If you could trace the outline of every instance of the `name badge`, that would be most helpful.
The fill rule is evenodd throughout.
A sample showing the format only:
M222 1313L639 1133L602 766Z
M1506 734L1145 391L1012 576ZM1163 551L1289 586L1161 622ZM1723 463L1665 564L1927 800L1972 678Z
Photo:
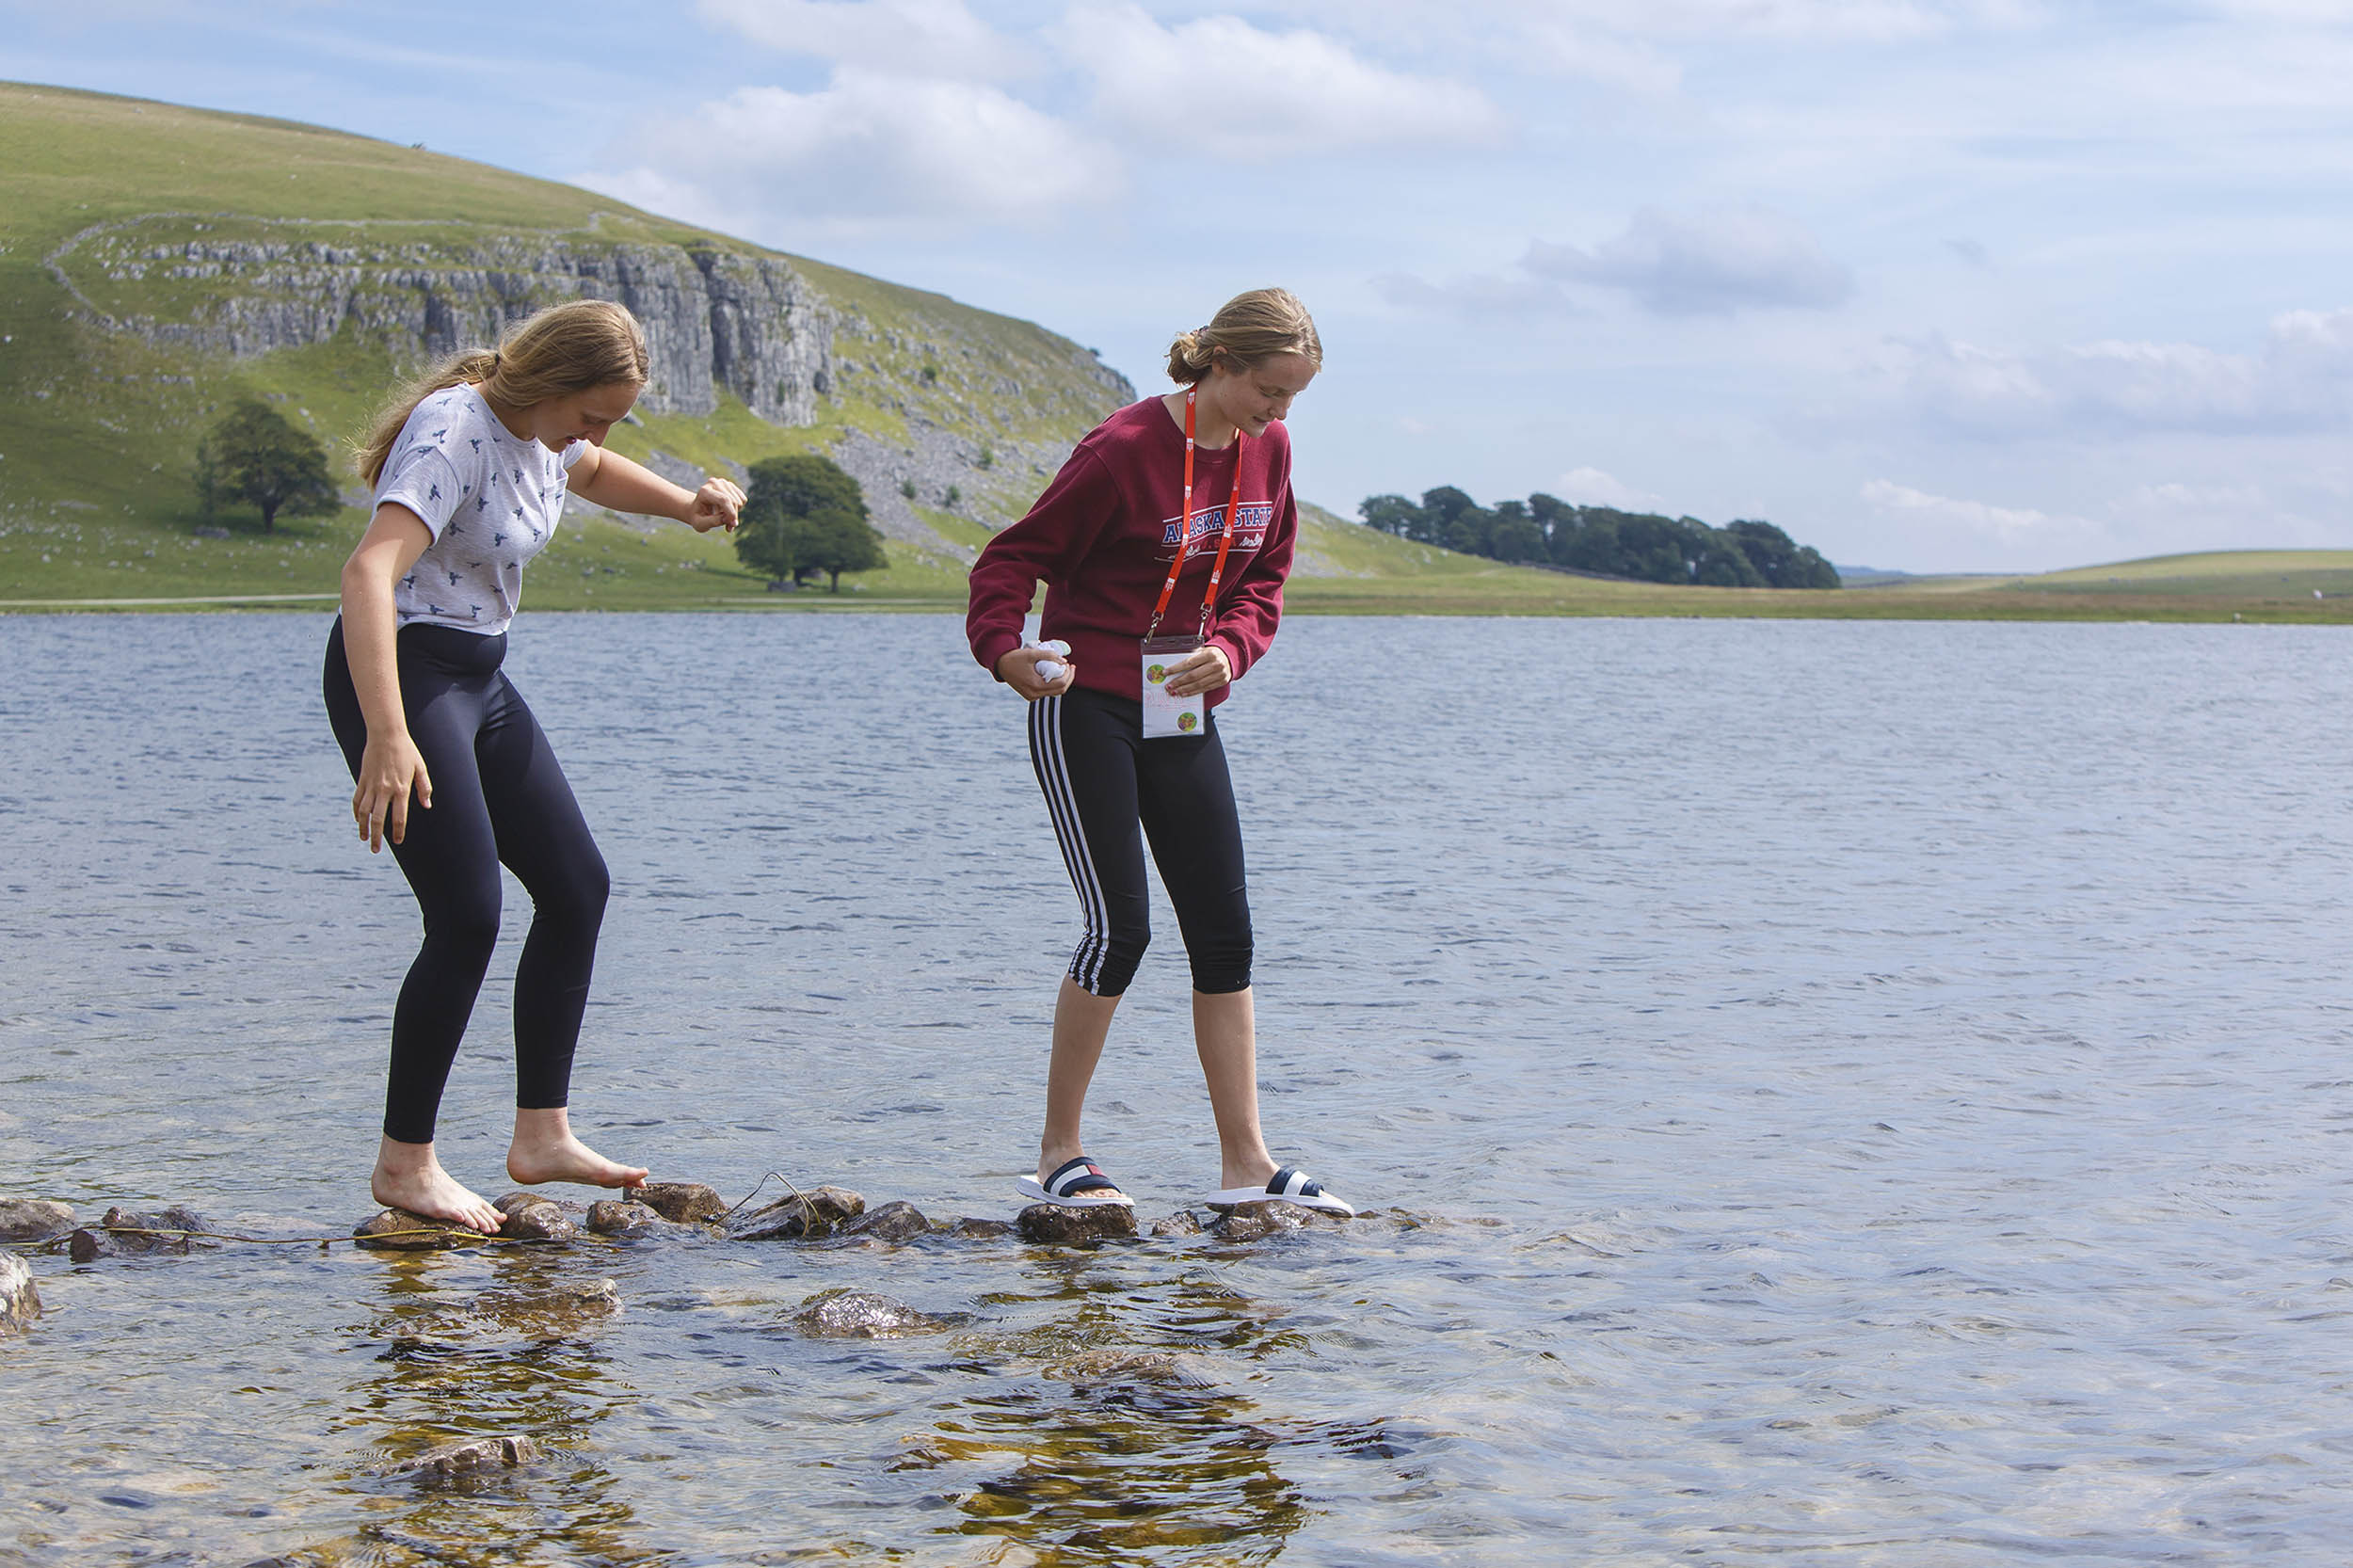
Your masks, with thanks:
M1181 698L1170 696L1165 685L1172 667L1202 648L1202 641L1194 635L1162 635L1142 639L1141 651L1142 735L1144 739L1195 737L1203 735L1206 719L1203 693Z

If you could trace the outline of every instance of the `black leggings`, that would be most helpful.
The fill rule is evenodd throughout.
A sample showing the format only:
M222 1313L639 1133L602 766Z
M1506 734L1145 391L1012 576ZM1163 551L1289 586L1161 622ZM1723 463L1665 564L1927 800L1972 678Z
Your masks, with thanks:
M1250 986L1253 947L1239 817L1224 750L1213 714L1200 736L1142 739L1139 702L1081 688L1031 704L1031 754L1084 917L1085 930L1068 970L1080 986L1097 996L1121 996L1132 979L1150 936L1141 826L1178 919L1197 992L1235 993Z
M433 805L423 810L411 800L404 839L392 851L421 905L425 935L400 991L394 1014L384 1132L399 1142L430 1143L441 1095L501 928L501 863L513 872L534 900L534 917L516 973L514 1014L519 1109L564 1108L609 884L608 871L544 734L516 689L500 671L506 638L413 622L396 634L398 676L408 726L430 776ZM323 685L329 721L356 779L365 747L366 726L352 681L339 618L328 643Z

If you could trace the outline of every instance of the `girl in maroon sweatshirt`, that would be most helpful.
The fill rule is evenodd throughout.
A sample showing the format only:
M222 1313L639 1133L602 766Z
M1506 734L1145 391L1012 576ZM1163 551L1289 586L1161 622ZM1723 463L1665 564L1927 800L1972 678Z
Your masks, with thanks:
M1037 1176L1017 1183L1025 1196L1075 1208L1131 1201L1082 1149L1081 1109L1115 1010L1149 939L1143 838L1148 837L1183 936L1193 973L1194 1033L1219 1133L1223 1169L1212 1205L1278 1198L1348 1215L1353 1209L1297 1169L1277 1166L1259 1128L1251 975L1252 945L1240 823L1213 709L1273 642L1298 526L1284 413L1321 366L1321 342L1304 307L1285 290L1257 290L1229 300L1208 327L1177 336L1167 367L1181 391L1121 408L1084 439L1028 515L992 538L971 570L968 632L977 661L1030 703L1031 754L1085 920L1057 1001ZM1167 734L1147 734L1142 697L1146 678L1161 680L1170 699L1198 699L1199 715ZM1038 582L1048 584L1041 633L1068 651L1023 644L1021 626Z

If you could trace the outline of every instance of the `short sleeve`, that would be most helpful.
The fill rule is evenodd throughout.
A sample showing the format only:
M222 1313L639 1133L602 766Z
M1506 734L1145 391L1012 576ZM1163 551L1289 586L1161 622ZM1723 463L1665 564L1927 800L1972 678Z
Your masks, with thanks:
M590 443L584 440L575 440L567 443L559 456L561 466L567 472L586 454Z
M372 504L374 507L394 502L418 515L437 540L460 503L471 494L471 485L461 478L444 452L439 446L416 443L395 453L380 479Z

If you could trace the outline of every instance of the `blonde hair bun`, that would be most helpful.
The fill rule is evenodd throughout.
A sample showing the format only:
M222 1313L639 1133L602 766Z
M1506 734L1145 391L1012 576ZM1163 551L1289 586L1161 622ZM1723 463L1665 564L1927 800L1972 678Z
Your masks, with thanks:
M1178 385L1193 386L1206 378L1221 353L1242 369L1249 369L1280 353L1299 353L1320 370L1323 357L1315 323L1297 297L1283 288L1268 288L1244 292L1226 302L1206 327L1179 333L1171 344L1168 359L1168 376Z

